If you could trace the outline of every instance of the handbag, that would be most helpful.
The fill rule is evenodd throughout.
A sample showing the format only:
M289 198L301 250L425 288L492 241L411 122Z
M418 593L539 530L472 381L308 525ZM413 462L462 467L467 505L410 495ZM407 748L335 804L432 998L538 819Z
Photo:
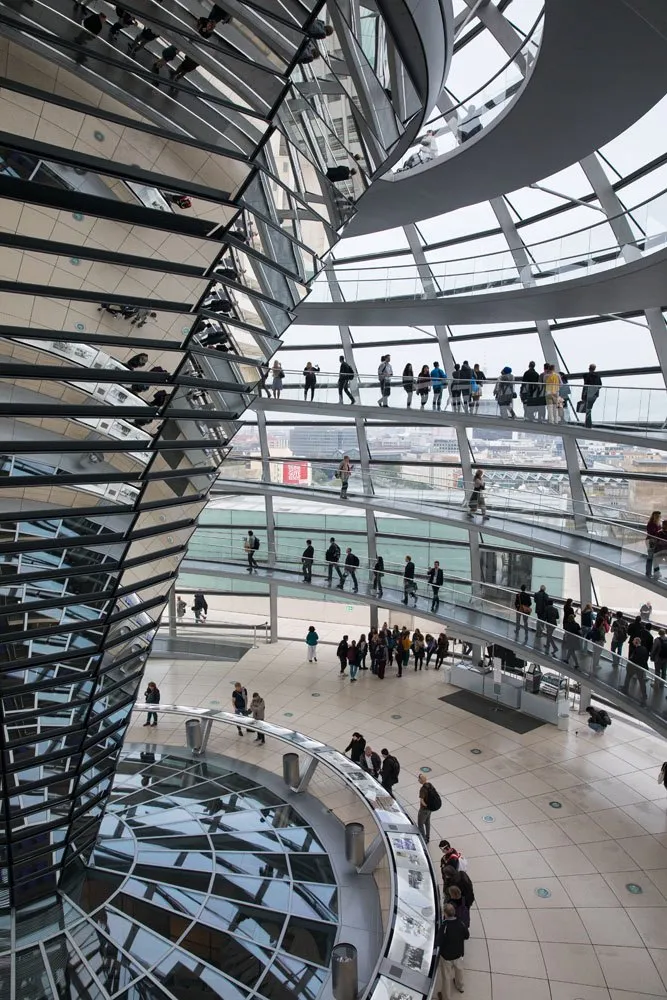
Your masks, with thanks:
M585 412L586 410L586 402L583 400L579 400L577 403L576 408L576 412L581 413Z

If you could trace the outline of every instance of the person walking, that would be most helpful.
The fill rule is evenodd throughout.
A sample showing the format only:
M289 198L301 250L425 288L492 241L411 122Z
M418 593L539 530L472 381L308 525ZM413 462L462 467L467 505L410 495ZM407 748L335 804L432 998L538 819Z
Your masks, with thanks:
M544 379L546 403L547 421L552 424L558 423L558 403L561 380L554 364L549 364L546 369Z
M483 392L483 387L486 380L485 374L481 369L478 363L473 366L473 378L471 384L471 413L476 414L479 410L479 405Z
M176 615L179 622L183 620L187 610L187 606L186 602L182 596L177 596L176 601Z
M99 36L107 19L105 14L101 12L95 12L88 15L82 22L82 29L73 39L74 44L82 48L95 38ZM76 57L76 62L81 65L85 62L85 57L82 50Z
M439 361L434 361L430 374L431 386L433 392L432 409L440 411L441 409L443 391L447 383L447 377L445 371L440 365Z
M658 541L661 531L661 526L662 516L660 510L652 512L646 527L646 538L645 542L647 552L645 574L649 579L655 574L659 574L659 567L654 567L654 558L659 546Z
M383 680L385 676L385 672L389 655L386 640L382 639L378 641L375 651L375 657L374 661L375 667L374 671L379 680Z
M176 83L188 74L199 68L199 64L189 56L185 56L178 68L170 70L170 76L172 83Z
M470 936L469 931L457 916L454 905L449 901L443 908L443 920L437 935L436 941L438 950L438 972L440 988L438 995L443 1000L451 1000L452 996L451 986L452 981L460 993L464 993L464 948L465 942Z
M348 386L354 377L354 370L346 361L343 355L339 357L340 364L338 382L339 405L344 405L343 394L347 396L351 404L354 404L356 401Z
M383 355L378 369L378 377L380 389L380 397L377 404L383 407L388 407L387 401L391 393L391 379L393 375L393 369L390 362L390 354Z
M623 647L628 637L627 624L621 612L617 612L612 622L611 629L612 636L611 640L612 666L616 668L619 664L619 657L623 655Z
M235 682L232 694L233 713L237 716L246 716L248 713L248 696L247 689L243 687L240 682ZM238 734L243 736L243 729L237 725Z
M653 642L650 657L654 664L656 678L661 678L663 682L663 689L665 686L665 681L667 681L667 633L665 629L659 629L658 633Z
M347 659L350 670L350 682L356 682L359 663L357 644L355 640L352 640L348 647L347 655Z
M432 812L437 811L441 806L441 799L434 787L424 773L420 773L418 779L420 787L419 792L419 807L417 821L418 828L426 844L430 842L430 825Z
M505 366L502 370L494 389L494 395L500 410L500 417L506 417L515 418L513 406L513 401L516 397L511 367Z
M347 499L349 482L353 470L353 466L348 455L345 454L337 470L336 476L340 481L341 485L340 494L340 499Z
M336 570L339 580L339 584L344 583L344 575L338 564L341 556L341 551L340 547L336 541L335 537L331 536L329 546L325 554L325 558L328 568L328 587L332 586L333 571Z
M422 366L416 381L416 392L420 399L421 409L425 409L430 391L431 387L431 377L429 368L426 364Z
M402 385L407 397L407 407L411 409L413 396L415 389L415 385L416 381L414 376L412 364L407 363L404 368L402 375Z
M308 584L312 583L312 570L315 550L311 540L307 538L307 543L301 557L303 581Z
M353 593L358 593L358 583L356 575L356 571L359 565L359 558L353 553L351 547L346 548L345 571L337 588L343 590L347 577L351 577L353 588Z
M111 25L109 33L110 40L113 42L123 27L129 27L137 24L136 19L120 5L115 5L115 10L117 21Z
M382 763L380 755L376 752L372 750L371 746L366 745L364 752L364 757L361 762L365 768L376 780L380 779Z
M461 366L455 363L451 374L450 391L450 395L453 412L460 412L461 408L461 396L462 390L461 385L460 370Z
M160 701L160 692L155 682L149 682L144 697L145 702L150 705L159 705ZM155 727L158 723L158 716L155 710L147 712L147 720L144 724L144 727L150 726Z
M581 629L573 613L572 613L564 619L563 644L562 652L563 654L563 663L568 664L572 655L573 661L573 668L577 670L580 668L577 658L577 652L580 651L581 643L580 641Z
M357 642L357 650L358 666L360 670L366 671L368 668L366 665L366 658L369 650L369 646L365 634L361 634L359 639Z
M307 658L308 662L317 662L317 646L319 642L319 636L314 626L309 626L305 641L307 646Z
M428 571L428 582L432 590L431 612L435 613L439 606L439 591L444 581L444 576L443 571L440 567L440 563L436 560L433 565Z
M259 549L260 545L259 537L255 536L253 531L249 529L246 537L244 541L244 551L246 552L248 565L247 571L251 573L259 568L255 558L255 552Z
M351 739L344 751L346 755L349 751L351 761L363 767L362 761L366 745L366 741L363 735L358 732L353 732Z
M398 783L400 772L400 764L397 758L389 753L388 749L384 748L381 751L382 762L381 769L381 782L382 786L392 798L394 798L393 787Z
M545 585L543 583L533 595L537 620L536 639L540 638L544 630L544 624L546 621L546 611L549 600L549 596Z
M436 655L435 670L439 670L448 654L449 648L449 639L445 632L440 632L437 642Z
M308 401L308 394L310 391L310 397L311 403L314 399L314 394L317 383L317 375L320 371L319 366L315 366L309 361L308 361L303 371L304 379L304 401Z
M583 379L583 386L581 399L577 409L581 412L585 412L585 425L588 429L592 427L592 409L600 393L602 384L600 376L597 373L595 364L591 364L587 373Z
M536 363L530 360L527 370L523 373L519 395L524 408L524 417L528 420L535 421L538 417L536 400L539 394L539 376L536 370Z
M383 556L377 556L373 569L373 573L372 590L378 598L382 598L383 594L382 580L385 570Z
M485 487L484 472L481 468L477 468L473 481L473 487L468 505L469 509L467 517L473 518L478 511L482 514L482 521L490 519L487 513L484 495Z
M148 43L158 38L158 34L148 27L144 27L135 37L133 41L131 41L128 47L128 55L133 56Z
M425 668L428 671L430 662L437 649L437 641L431 633L427 633L425 637L425 649L426 651Z
M416 606L416 599L414 582L415 570L415 565L410 555L406 555L405 560L405 564L403 576L403 589L404 595L401 603L407 606L409 595L414 597L414 606Z
M196 623L202 621L206 621L208 612L208 605L204 594L200 589L195 593L194 597L192 609L194 613Z
M413 653L414 663L414 669L416 673L418 670L422 671L425 653L425 643L421 634L418 630L413 634L413 638L411 648Z
M152 72L158 74L162 67L173 61L177 56L179 52L178 47L172 44L163 49L158 59L153 62L151 69ZM220 273L218 270L216 273Z
M265 702L258 692L254 692L250 704L250 712L254 721L264 721L265 717ZM258 730L255 741L261 744L265 743L265 734L259 731Z
M638 680L640 686L641 696L641 707L646 707L647 697L646 672L648 668L649 651L646 648L639 637L635 637L632 641L629 653L624 683L621 689L623 694L629 695L629 687L634 677Z
M515 638L518 638L520 629L523 625L524 635L524 642L528 642L528 618L531 614L532 602L531 597L527 591L525 583L516 595L514 603L515 611Z
M548 655L550 648L555 655L559 649L553 637L555 629L559 620L559 612L553 600L549 600L545 611L546 631L546 642L545 651Z
M470 403L472 391L473 371L465 359L460 368L459 376L461 393L461 402L465 413L470 412Z
M348 649L349 647L348 636L344 635L338 645L336 653L340 664L340 675L344 674L348 665L347 656Z

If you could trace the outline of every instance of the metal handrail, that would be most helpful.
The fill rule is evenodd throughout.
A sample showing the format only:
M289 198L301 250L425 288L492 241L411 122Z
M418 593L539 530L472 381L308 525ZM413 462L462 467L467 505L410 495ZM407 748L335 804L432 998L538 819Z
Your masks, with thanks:
M430 941L431 957L428 973L423 976L424 996L430 992L437 967L437 955L435 945L435 923L438 913L438 888L428 854L409 816L395 799L391 799L373 777L333 747L299 732L272 723L243 717L242 727L283 742L293 752L298 751L308 755L316 767L322 765L332 772L365 806L376 827L389 863L390 895L393 900L381 950L367 985L359 1000L382 1000L383 992L379 987L380 969L391 948L392 940L396 932L396 922L400 904L397 873L399 853L388 834L398 832L411 837L419 846L414 863L415 868L421 863L428 870L433 899L424 899L427 907L432 903L433 913L430 922L432 933L424 936L426 946ZM217 723L236 728L240 717L233 713L220 710L164 704L152 704L136 702L133 709L134 713L153 712L169 715L186 716L202 722L202 744L192 753L205 754L213 724ZM377 853L375 840L369 847L362 869L368 864L368 871L374 870L377 864L371 865ZM315 769L306 773L298 786L290 788L293 793L305 791ZM400 976L383 970L382 976L401 984ZM401 965L394 957L392 965ZM412 979L416 974L407 968Z

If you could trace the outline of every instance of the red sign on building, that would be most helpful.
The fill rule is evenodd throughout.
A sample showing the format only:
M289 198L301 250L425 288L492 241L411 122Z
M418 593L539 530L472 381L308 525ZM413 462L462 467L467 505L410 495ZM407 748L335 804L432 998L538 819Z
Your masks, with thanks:
M285 462L283 465L283 485L300 485L308 482L308 463L291 463Z

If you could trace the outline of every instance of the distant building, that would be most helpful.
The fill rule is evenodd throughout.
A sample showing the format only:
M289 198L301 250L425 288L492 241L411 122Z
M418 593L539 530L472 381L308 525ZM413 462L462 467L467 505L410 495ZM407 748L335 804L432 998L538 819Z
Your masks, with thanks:
M310 458L327 458L347 454L351 456L358 456L359 452L356 428L339 428L315 425L292 427L289 434L290 450L297 457L302 456Z

